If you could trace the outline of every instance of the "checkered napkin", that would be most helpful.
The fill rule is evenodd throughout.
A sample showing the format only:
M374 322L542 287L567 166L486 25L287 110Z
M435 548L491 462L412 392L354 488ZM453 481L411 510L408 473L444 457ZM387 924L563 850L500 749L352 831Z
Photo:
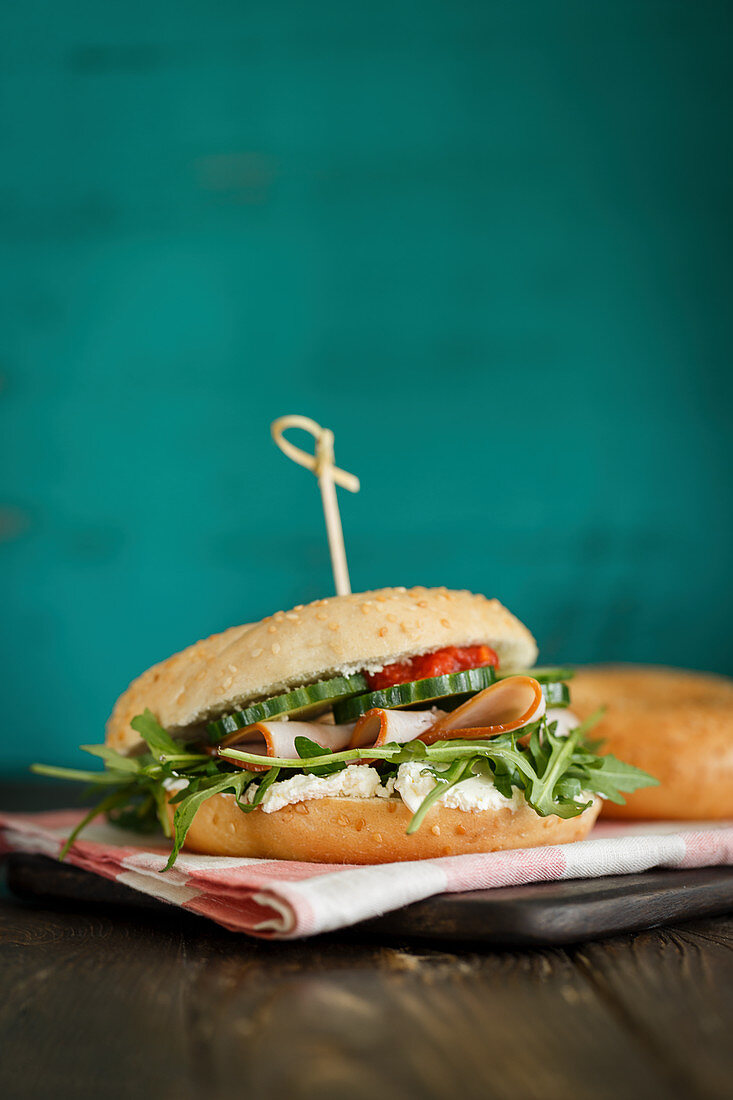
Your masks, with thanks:
M137 845L129 843L132 835L100 821L89 826L67 856L69 863L211 919L229 929L265 938L295 939L342 928L436 894L558 880L640 872L654 867L687 868L733 864L733 822L598 824L586 841L564 845L368 866L303 863L278 860L214 857L182 853L173 868L161 875L168 851L163 841ZM64 840L81 816L77 810L26 815L0 813L0 852L21 852L57 856Z

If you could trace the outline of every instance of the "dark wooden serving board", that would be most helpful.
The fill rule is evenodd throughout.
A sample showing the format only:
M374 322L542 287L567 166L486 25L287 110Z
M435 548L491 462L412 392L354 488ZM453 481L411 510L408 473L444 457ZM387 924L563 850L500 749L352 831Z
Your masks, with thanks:
M689 871L654 870L646 873L439 895L356 925L359 935L367 933L386 939L396 937L534 947L569 944L704 916L713 916L733 912L733 868L706 868ZM94 905L135 907L170 912L167 905L127 887L43 856L12 853L5 860L8 886L17 897L36 902L83 902Z

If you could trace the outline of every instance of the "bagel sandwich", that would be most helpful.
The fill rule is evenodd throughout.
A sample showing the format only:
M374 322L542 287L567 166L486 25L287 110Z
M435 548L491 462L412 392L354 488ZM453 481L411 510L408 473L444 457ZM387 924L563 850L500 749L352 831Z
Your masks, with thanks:
M182 847L205 854L356 864L388 862L570 842L587 836L605 799L623 803L624 793L655 783L650 775L607 754L600 756L587 736L598 716L581 721L569 708L568 670L536 668L537 646L528 629L497 600L463 591L423 587L386 589L318 600L209 637L145 671L118 699L107 725L105 745L85 748L104 761L104 773L35 766L38 773L86 779L103 787L104 798L86 819L103 812L116 824L146 829L156 822L173 841L169 867Z
M733 680L724 676L672 668L621 664L577 668L573 681L573 706L580 717L591 715L603 701L605 711L596 732L604 740L601 750L620 755L623 759L656 775L659 785L636 790L622 805L607 800L602 808L605 816L621 818L702 820L733 819Z

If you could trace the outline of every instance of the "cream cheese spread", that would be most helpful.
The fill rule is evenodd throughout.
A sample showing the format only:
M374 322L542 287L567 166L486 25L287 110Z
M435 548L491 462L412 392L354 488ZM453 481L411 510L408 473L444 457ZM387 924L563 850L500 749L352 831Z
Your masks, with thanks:
M437 801L443 806L470 812L506 808L514 812L525 802L523 793L517 789L513 790L512 798L508 798L501 794L490 778L482 776L474 776L469 779L464 780L444 793ZM436 784L435 778L425 771L425 764L419 761L405 763L400 766L394 786L405 804L413 813L417 811L425 797L432 791Z
M373 797L388 798L398 795L413 814L437 782L425 769L425 763L417 761L401 764L396 775L382 785L378 772L372 767L361 765L351 765L339 772L327 777L300 775L273 784L267 791L260 805L265 813L275 812L288 805L320 798L344 797L369 799ZM513 811L523 804L525 796L517 789L509 799L502 795L488 777L476 776L457 784L437 800L444 806L471 812L491 809L508 808ZM256 793L253 785L245 793L243 801L251 803Z
M563 737L568 736L573 729L580 725L580 719L570 710L566 708L557 707L547 708L545 717L548 725L553 722L557 722L556 735Z
M175 793L188 787L189 783L188 779L184 778L167 778L162 781L162 785L165 790L170 793Z
M283 781L273 783L266 792L260 805L265 813L272 813L288 805L315 799L332 797L369 798L379 795L381 785L379 773L372 767L360 765L351 765L336 773L325 777L319 777L311 775L297 775ZM251 802L255 795L255 786L249 786L242 801ZM384 797L389 797L388 792L382 788Z

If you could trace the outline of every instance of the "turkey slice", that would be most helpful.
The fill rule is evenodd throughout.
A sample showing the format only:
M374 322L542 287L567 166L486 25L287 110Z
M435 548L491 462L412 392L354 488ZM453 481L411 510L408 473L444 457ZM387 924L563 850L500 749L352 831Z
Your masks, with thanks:
M298 757L295 740L302 735L325 749L340 751L349 745L355 724L334 725L315 722L279 721L254 723L230 735L220 744L219 748L233 748L267 758L285 758L292 759ZM230 762L248 770L257 771L267 770L268 766L240 761L227 757Z
M479 692L459 707L440 718L419 738L427 744L440 740L463 739L486 739L502 733L514 731L541 718L545 711L545 701L539 682L528 676L512 676L497 682Z
M435 724L437 718L444 713L440 711L409 711L375 708L361 716L354 727L349 748L381 746L389 742L402 744L419 738Z

